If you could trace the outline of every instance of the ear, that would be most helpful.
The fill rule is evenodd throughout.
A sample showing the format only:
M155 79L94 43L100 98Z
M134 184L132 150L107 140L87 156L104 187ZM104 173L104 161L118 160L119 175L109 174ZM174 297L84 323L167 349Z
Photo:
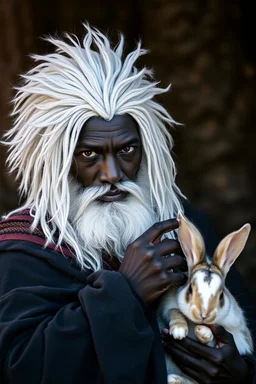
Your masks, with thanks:
M178 215L179 226L178 231L178 235L181 247L186 257L189 269L197 264L204 261L205 257L205 247L203 239L200 233L196 227L187 219L183 216L180 211Z
M217 265L221 270L224 274L226 276L231 266L235 261L242 251L247 241L251 228L250 224L246 224L237 231L233 232L225 237L220 243L215 251L213 258L213 264Z

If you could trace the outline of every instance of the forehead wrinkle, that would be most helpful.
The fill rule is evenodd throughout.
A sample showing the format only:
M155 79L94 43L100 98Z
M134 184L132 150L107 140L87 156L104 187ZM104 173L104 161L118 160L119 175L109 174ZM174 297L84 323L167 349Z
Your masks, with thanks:
M140 139L138 135L134 135L134 133L128 131L122 132L121 131L119 135L114 135L114 132L98 131L97 133L95 132L84 132L78 140L78 145L84 145L87 143L91 145L89 146L93 146L95 142L98 146L99 143L103 145L108 144L108 143L110 139L111 145L113 145L117 144L118 146L121 144L134 141L140 142Z
M115 132L122 131L128 132L130 130L126 129L125 129L119 125L115 125L115 126L106 127L106 125L103 129L103 127L99 127L95 128L96 127L90 128L91 127L86 127L86 129L82 130L81 133L82 135L84 132L85 136L87 134L93 133L106 135L104 134L114 134Z
M120 146L127 145L134 142L135 143L140 144L140 140L138 137L126 135L121 135L118 137L115 136L110 138L108 137L103 137L91 136L83 137L77 141L77 146L87 146L85 145L92 146L108 146L109 144L114 147L118 147Z

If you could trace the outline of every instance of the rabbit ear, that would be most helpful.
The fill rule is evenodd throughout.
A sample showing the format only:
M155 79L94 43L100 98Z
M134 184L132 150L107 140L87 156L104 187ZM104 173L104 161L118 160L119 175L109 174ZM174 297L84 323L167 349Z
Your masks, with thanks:
M178 235L181 247L186 257L189 269L197 264L204 261L205 257L205 247L203 239L200 233L196 227L183 216L180 211L178 215L179 226L178 231Z
M226 236L220 243L215 251L213 258L213 264L217 265L221 269L225 276L228 272L231 266L235 261L242 251L243 250L249 235L251 227L250 224L245 224L242 228Z

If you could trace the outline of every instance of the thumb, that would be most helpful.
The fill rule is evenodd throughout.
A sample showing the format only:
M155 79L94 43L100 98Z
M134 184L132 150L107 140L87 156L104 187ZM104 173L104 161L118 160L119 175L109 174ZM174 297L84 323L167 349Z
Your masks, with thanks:
M230 344L234 343L233 335L227 331L225 329L223 326L215 325L211 325L210 327L212 331L212 332L218 341L222 342L224 344Z

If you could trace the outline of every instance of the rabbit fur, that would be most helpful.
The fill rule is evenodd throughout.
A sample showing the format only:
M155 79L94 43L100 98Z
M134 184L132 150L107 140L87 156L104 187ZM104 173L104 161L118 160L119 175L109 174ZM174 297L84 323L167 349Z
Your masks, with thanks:
M214 324L222 326L233 335L238 351L242 354L252 353L253 349L252 339L242 310L235 299L225 285L225 278L231 266L243 250L250 232L250 225L246 224L237 231L230 233L219 243L211 260L206 254L204 241L199 231L189 220L179 213L178 218L179 224L178 235L180 243L188 264L188 279L187 284L179 288L169 288L162 298L158 310L158 320L160 331L169 324L169 333L176 339L182 339L188 336L213 347L217 344L210 329L206 324ZM168 378L168 384L195 384L196 382L185 375L171 359L167 354L166 359Z

